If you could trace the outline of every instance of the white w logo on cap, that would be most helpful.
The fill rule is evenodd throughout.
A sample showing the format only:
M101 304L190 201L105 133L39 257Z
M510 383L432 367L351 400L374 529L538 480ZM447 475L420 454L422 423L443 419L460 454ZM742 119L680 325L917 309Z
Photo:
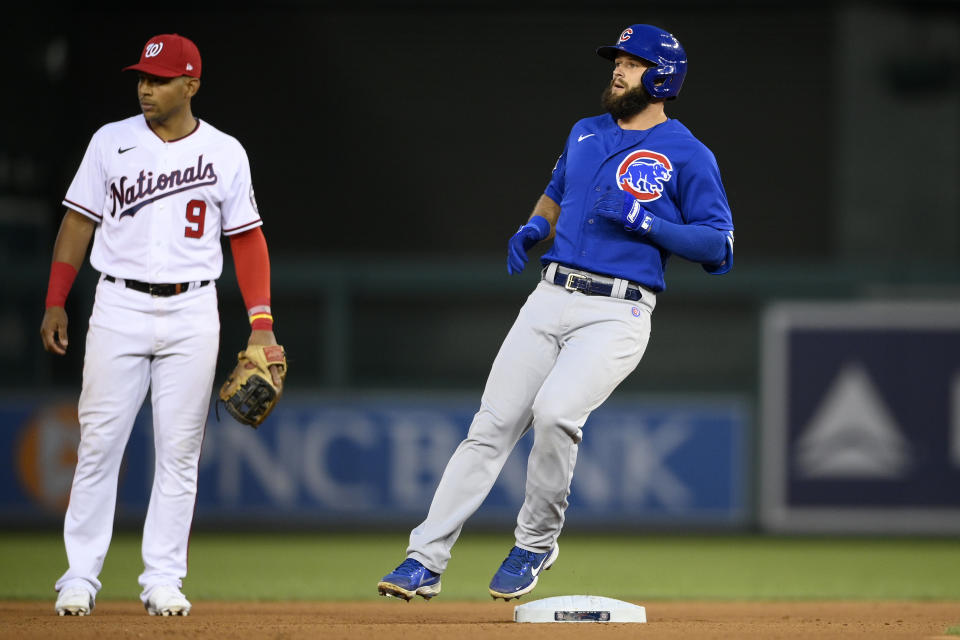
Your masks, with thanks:
M143 56L147 58L157 56L162 50L163 46L163 42L156 42L148 45Z

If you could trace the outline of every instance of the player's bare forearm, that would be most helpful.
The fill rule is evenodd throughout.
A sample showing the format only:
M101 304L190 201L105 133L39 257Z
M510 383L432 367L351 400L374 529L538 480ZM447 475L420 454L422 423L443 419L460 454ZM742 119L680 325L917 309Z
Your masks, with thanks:
M63 262L71 265L78 271L82 264L95 229L96 223L92 220L68 208L63 218L53 249L53 262Z
M551 228L550 234L544 239L548 240L554 237L556 225L560 215L560 207L555 201L543 193L538 200L530 217L540 216L547 220L550 224Z
M256 345L263 346L269 346L278 344L273 331L271 330L252 330L248 342L248 346Z
M95 222L72 210L68 209L63 217L54 246L52 263L64 263L71 266L62 269L74 269L67 279L61 296L65 298L74 277L81 266L95 228ZM68 345L67 329L68 318L60 300L52 305L48 296L48 306L45 310L40 329L42 343L46 351L59 355L65 355ZM63 266L54 264L52 268L52 281L56 281L56 268Z

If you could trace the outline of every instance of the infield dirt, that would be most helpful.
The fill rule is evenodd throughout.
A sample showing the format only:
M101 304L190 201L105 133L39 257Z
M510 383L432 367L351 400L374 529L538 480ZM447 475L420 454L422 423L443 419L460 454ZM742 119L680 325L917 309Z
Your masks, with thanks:
M0 636L14 638L68 638L72 640L164 637L243 640L250 638L298 638L419 640L432 637L450 639L585 639L654 638L661 639L724 638L750 639L789 638L941 638L957 639L957 635L945 635L948 628L960 624L960 603L952 602L638 602L646 607L648 624L567 623L563 624L519 624L512 621L515 603L422 602L385 601L352 603L324 602L267 603L261 602L196 602L189 618L161 618L148 616L138 602L98 602L92 617L57 617L52 600L48 602L0 602Z

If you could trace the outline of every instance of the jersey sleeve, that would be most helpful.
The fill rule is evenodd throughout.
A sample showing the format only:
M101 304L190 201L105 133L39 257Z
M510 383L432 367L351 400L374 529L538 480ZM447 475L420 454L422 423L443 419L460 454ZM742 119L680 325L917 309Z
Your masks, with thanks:
M681 210L686 224L694 224L708 226L724 233L724 257L719 263L709 264L702 264L703 269L712 275L720 275L728 272L733 266L734 227L731 212L716 160L712 153L704 147L692 157L683 173L680 185Z
M565 144L563 151L557 160L552 172L551 179L543 193L549 197L558 204L562 202L565 186L565 173L567 153L567 144Z
M103 204L106 200L106 174L102 157L103 140L105 136L102 128L92 137L76 174L68 189L63 201L63 205L99 223L102 219L102 210Z
M712 153L704 147L690 159L680 174L679 193L683 222L687 224L702 224L724 231L733 230L732 216L716 161Z
M263 225L256 204L248 158L245 151L241 145L237 142L237 149L238 165L226 197L221 208L221 227L223 235L230 236L245 232Z

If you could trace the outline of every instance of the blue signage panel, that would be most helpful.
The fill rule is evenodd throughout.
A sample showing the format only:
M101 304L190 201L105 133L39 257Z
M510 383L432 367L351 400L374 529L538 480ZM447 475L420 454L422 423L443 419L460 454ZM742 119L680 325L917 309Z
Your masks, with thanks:
M288 394L259 431L237 423L222 413L219 421L211 411L201 456L196 523L231 521L305 523L321 525L414 524L424 516L449 456L466 434L479 398L429 394L331 397ZM747 523L748 412L737 398L697 397L656 398L621 396L595 412L584 428L568 513L569 526L612 526L635 523L689 524L738 527ZM61 517L69 490L79 437L74 398L58 403L23 400L6 402L0 410L5 451L11 452L16 467L26 470L8 478L0 476L0 517L8 521ZM132 521L143 518L152 481L153 458L151 423L148 404L140 414L127 450L118 497L118 517ZM521 440L473 522L512 523L523 501L525 468L533 433Z
M780 305L769 310L765 318L762 437L763 441L763 521L772 529L788 531L845 531L934 533L960 531L960 360L960 304L829 303L820 305Z

